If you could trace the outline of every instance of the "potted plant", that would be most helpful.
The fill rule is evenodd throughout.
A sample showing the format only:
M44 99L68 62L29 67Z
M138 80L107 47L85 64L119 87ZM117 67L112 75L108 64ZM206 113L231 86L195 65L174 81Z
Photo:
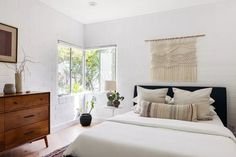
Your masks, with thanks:
M107 95L108 100L109 104L113 104L108 106L113 106L118 108L120 104L121 103L119 102L124 100L124 97L119 95L121 94L120 93L116 91L112 92L111 94Z
M115 92L111 92L107 93L107 98L108 100L107 105L109 106L113 106L113 102L116 96Z
M80 116L80 122L82 126L90 126L92 120L91 111L93 110L96 99L97 98L93 97L90 102L86 102L86 111L89 107L89 103L90 105L90 107L89 112L82 112L82 114Z
M113 102L113 106L117 107L118 108L120 104L121 103L119 102L124 100L124 97L119 95L121 94L119 92L115 92L115 98Z

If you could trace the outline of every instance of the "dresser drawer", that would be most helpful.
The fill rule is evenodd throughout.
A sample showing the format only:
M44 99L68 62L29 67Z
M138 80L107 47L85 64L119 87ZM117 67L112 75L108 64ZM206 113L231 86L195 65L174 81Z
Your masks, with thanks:
M2 133L0 133L0 151L4 150L4 134Z
M5 131L16 128L20 127L34 123L42 121L47 120L49 119L48 106L44 106L40 107L29 109L12 112L6 113L5 116Z
M4 99L2 98L0 98L0 113L3 113L4 111Z
M48 121L43 121L41 122L35 123L30 125L15 129L5 132L5 148L8 149L13 147L18 146L24 143L29 142L32 140L34 140L44 136L48 134L49 132Z
M0 135L3 131L4 133L4 114L0 114Z
M49 105L49 94L44 94L30 95L18 97L9 97L5 98L5 112L17 111L18 110L30 108L36 107L38 106Z

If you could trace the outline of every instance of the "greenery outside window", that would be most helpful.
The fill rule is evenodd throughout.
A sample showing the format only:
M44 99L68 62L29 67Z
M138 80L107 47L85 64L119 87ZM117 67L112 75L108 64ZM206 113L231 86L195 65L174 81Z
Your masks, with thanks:
M57 77L58 83L58 94L63 95L72 93L76 93L84 91L100 91L104 89L104 84L105 80L115 80L116 74L116 47L112 46L99 48L89 49L83 51L82 49L75 46L68 45L63 43L58 43L58 73Z
M101 48L89 49L85 50L85 87L87 91L99 91L104 90L104 84L105 80L115 80L116 78L116 47L105 47Z

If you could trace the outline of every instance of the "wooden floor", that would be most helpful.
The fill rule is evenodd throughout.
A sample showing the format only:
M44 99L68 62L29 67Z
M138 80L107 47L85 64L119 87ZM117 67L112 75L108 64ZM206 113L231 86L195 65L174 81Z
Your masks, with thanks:
M74 141L79 134L84 131L87 130L93 126L93 125L90 127L81 127L81 125L74 125L74 126L67 128L52 134L48 136L49 147L47 149L44 142L44 140L34 141L36 142L26 144L10 150L0 153L0 157L40 157L46 155L55 150L63 147L69 144Z

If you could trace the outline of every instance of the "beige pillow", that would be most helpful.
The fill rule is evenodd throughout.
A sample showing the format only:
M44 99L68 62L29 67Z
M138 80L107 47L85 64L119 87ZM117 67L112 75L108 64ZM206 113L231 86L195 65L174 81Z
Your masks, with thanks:
M183 105L190 104L196 104L197 106L198 113L197 114L197 118L200 120L208 120L210 119L209 115L210 109L209 111L210 103L210 95L212 91L212 88L208 88L197 90L193 92L180 89L176 88L173 88L174 96L174 104L179 105L179 104Z
M169 104L174 104L174 98L172 98L169 96L167 96L166 99L166 103ZM209 99L210 105L211 105L215 103L215 100L212 98Z
M210 109L209 116L213 116L218 114L215 112L215 107L211 105L210 106L209 111Z
M171 97L167 95L165 98L165 103L168 104L172 101L173 97L172 99ZM133 98L132 101L132 102L137 104L138 102L138 96L137 96Z
M145 101L159 103L165 103L165 99L168 91L168 88L156 89L146 89L138 86L137 88L137 92L138 98L136 107L135 112L136 113L140 113L141 109L141 101Z
M146 117L159 118L168 119L172 119L188 121L197 121L197 107L195 104L183 105L173 105L158 103L151 103L146 101L142 101L141 104L141 109L140 116Z

